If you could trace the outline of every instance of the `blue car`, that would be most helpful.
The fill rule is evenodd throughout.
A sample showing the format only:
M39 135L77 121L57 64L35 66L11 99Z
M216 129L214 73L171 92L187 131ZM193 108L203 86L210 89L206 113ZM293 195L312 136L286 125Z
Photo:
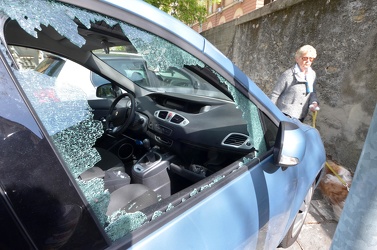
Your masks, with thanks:
M53 1L49 0L22 1L0 1L1 30L0 97L0 249L274 249L278 247L289 247L297 238L305 219L313 192L320 180L325 161L325 150L317 130L294 119L286 117L246 75L203 37L174 18L142 1L86 0ZM80 74L82 66L92 74ZM69 68L67 62L74 62L77 66Z

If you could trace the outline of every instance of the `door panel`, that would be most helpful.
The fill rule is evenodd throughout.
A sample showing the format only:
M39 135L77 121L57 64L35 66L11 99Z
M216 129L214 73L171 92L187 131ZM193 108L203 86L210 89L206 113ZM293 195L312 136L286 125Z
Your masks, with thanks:
M225 186L185 212L160 229L156 231L141 242L133 246L132 249L153 249L156 245L163 249L179 249L183 246L188 249L228 249L256 249L259 223L258 213L257 200L252 177L244 166L244 173Z
M281 233L285 228L289 219L291 207L294 200L298 184L297 171L298 166L294 167L288 168L283 171L281 167L278 167L273 164L273 157L271 156L261 162L259 166L252 169L250 171L255 188L259 214L259 226L260 230L257 249L273 249L279 244Z

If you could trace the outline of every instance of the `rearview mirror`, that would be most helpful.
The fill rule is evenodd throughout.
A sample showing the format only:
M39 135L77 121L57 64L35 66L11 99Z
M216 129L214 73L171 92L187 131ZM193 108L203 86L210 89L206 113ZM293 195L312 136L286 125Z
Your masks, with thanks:
M279 166L283 167L287 167L294 166L301 162L305 154L306 146L306 141L304 132L295 124L291 122L282 121L279 125L277 136L274 147L274 163Z
M97 86L96 92L96 96L102 98L115 98L121 94L122 94L122 92L120 88L116 86L113 86L110 82L109 84L105 84L98 87Z

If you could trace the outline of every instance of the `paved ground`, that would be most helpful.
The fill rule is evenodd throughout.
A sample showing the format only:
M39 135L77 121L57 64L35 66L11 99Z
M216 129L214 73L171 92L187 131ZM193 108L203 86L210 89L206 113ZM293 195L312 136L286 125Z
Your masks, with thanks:
M331 207L323 198L319 190L315 190L315 192L312 199L311 206L304 225L300 234L297 240L288 250L329 250L331 245L333 235L334 235L337 224L333 211ZM278 248L278 250L283 250L283 248Z

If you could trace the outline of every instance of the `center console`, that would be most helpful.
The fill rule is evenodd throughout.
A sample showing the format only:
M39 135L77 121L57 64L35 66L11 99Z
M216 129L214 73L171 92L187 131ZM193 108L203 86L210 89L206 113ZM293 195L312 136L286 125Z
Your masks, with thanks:
M170 179L167 170L170 164L170 161L175 157L168 153L164 153L158 152L158 148L152 148L134 165L132 171L132 175L134 183L142 184L150 188L163 198L169 197L171 194Z

